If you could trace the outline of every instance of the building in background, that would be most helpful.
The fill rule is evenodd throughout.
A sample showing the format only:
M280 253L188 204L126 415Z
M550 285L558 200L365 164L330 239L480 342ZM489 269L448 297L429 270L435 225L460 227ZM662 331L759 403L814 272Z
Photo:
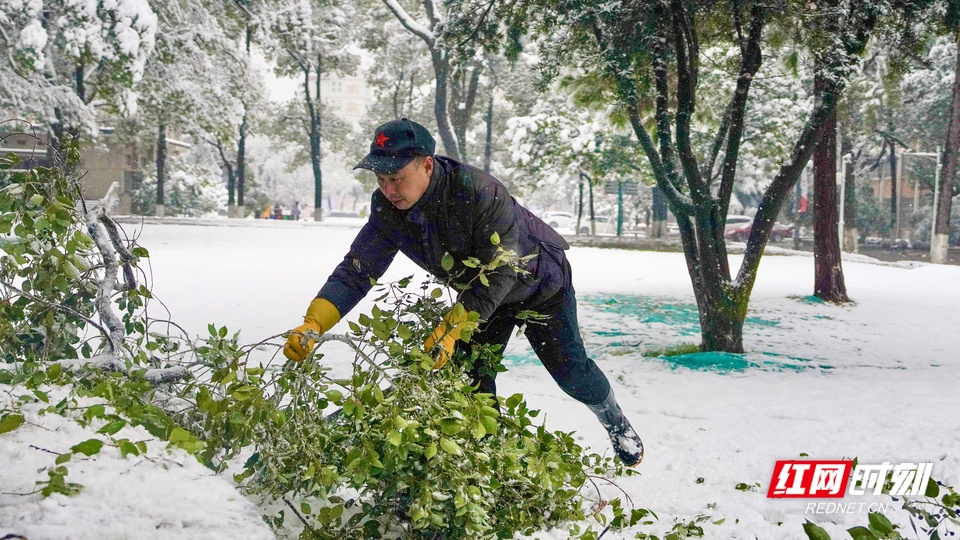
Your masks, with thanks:
M339 117L350 124L355 129L359 129L368 108L374 99L373 90L361 75L351 76L336 76L328 75L321 79L321 101L326 105Z
M86 201L100 201L107 198L115 198L114 207L110 209L114 215L130 214L137 210L132 208L133 193L140 185L142 178L142 170L155 160L155 146L118 142L115 136L115 129L111 127L101 127L99 141L85 145L86 150L82 154L80 169L83 173L80 179L81 196ZM43 126L33 126L34 135L26 133L11 133L4 137L0 149L0 154L14 153L20 160L20 164L15 170L26 170L33 167L51 165L48 153L49 138ZM176 139L167 138L168 158L185 152L192 145Z

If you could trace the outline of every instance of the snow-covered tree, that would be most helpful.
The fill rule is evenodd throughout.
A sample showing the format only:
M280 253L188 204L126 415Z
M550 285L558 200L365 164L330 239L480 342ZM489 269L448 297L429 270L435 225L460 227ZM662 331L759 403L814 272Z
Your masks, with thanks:
M824 125L877 24L913 22L928 2L822 0L816 3L795 1L690 3L680 1L611 3L604 1L574 0L560 1L526 0L506 3L467 1L456 4L463 34L450 39L479 39L512 52L521 49L525 35L541 41L541 64L547 74L592 82L596 97L615 105L627 119L677 220L700 315L702 334L701 350L743 352L742 329L748 302L765 246L777 216L810 157ZM808 50L825 84L816 91L804 124L761 199L738 276L732 277L724 241L725 218L736 178L753 82L772 43L765 39L779 27L797 35ZM699 95L703 90L700 78L706 47L717 44L736 47L738 54L732 87L709 150L698 153L692 136ZM711 171L719 158L720 172L716 188ZM648 114L653 116L655 131L644 122Z
M581 221L589 219L591 231L595 233L594 220L596 213L594 188L610 181L628 181L652 183L653 178L638 146L629 139L629 131L610 121L610 107L592 108L576 101L574 95L553 84L527 115L515 117L508 121L508 137L512 160L524 174L518 176L524 180L517 181L532 191L544 191L558 195L565 200L577 199L577 231L581 231ZM579 198L586 195L588 215L583 217L584 203ZM585 185L588 193L582 194Z
M136 110L136 97L130 88L142 77L145 64L153 48L157 22L154 12L146 0L116 0L109 2L90 0L1 0L0 5L0 110L5 118L18 117L47 125L56 147L65 136L98 135L97 111L129 113Z
M308 143L310 160L314 177L314 195L315 219L319 221L322 217L323 183L322 155L323 117L320 92L322 77L330 73L349 73L354 70L357 60L348 50L350 30L348 22L353 14L352 5L325 1L295 0L275 0L266 4L270 7L263 13L270 37L267 42L273 57L277 62L277 75L297 77L302 80L302 92L300 100L305 113L299 116L304 122L292 121L301 127Z
M440 141L447 155L468 163L468 133L475 118L479 98L485 94L481 89L484 83L488 85L493 81L482 77L489 64L489 59L475 49L469 57L454 54L458 42L449 40L443 35L449 28L448 4L431 0L423 0L415 12L410 4L403 4L396 0L383 0L384 4L403 28L426 46L430 69L408 72L412 84L426 73L433 74L429 80L433 83L433 115ZM378 37L367 37L367 48L381 48L398 39L397 32L385 30L378 33ZM392 25L384 23L385 28Z
M156 147L155 185L157 190L155 203L150 205L160 215L164 213L165 161L167 155L166 140L168 134L205 134L214 139L231 140L239 129L244 113L244 102L255 102L257 84L250 78L253 70L248 56L243 49L238 49L236 41L226 36L220 23L220 9L210 12L211 3L199 0L173 0L156 5L159 30L154 51L146 65L144 76L135 89L140 96L140 112L138 116L144 128L152 132Z

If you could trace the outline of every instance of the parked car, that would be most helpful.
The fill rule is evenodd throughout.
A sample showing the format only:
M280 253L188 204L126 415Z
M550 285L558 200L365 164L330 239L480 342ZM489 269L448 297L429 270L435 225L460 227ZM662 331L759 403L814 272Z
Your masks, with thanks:
M576 218L572 213L563 211L549 211L542 214L541 219L553 228L559 228L574 229L576 224Z
M747 223L732 227L728 227L725 232L725 238L728 240L742 242L746 241L749 236L752 226L752 220ZM776 222L774 225L769 237L770 241L775 243L792 237L793 231L792 227Z
M617 224L616 219L612 219L604 216L595 216L594 222L596 234L616 234L617 230ZM591 230L590 226L589 217L585 216L581 221L580 234L590 234Z
M733 229L735 229L752 222L753 218L749 216L743 215L727 215L725 223L725 233Z

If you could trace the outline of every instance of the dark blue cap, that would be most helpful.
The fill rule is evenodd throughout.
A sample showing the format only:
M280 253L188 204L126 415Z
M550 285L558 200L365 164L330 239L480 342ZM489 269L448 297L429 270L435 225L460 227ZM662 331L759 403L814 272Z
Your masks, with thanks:
M380 174L392 174L400 170L418 155L430 156L434 154L436 144L434 139L425 127L406 118L400 118L386 123L376 128L373 140L370 146L370 152L353 168L364 168Z

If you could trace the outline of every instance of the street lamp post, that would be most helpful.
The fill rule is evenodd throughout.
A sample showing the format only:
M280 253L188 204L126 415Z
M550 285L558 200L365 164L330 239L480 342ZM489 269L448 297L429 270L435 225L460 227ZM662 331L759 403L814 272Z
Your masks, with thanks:
M839 212L839 217L838 230L841 249L842 251L844 245L845 225L844 217L845 203L845 189L847 166L851 159L851 155L849 153L841 157L840 189Z

